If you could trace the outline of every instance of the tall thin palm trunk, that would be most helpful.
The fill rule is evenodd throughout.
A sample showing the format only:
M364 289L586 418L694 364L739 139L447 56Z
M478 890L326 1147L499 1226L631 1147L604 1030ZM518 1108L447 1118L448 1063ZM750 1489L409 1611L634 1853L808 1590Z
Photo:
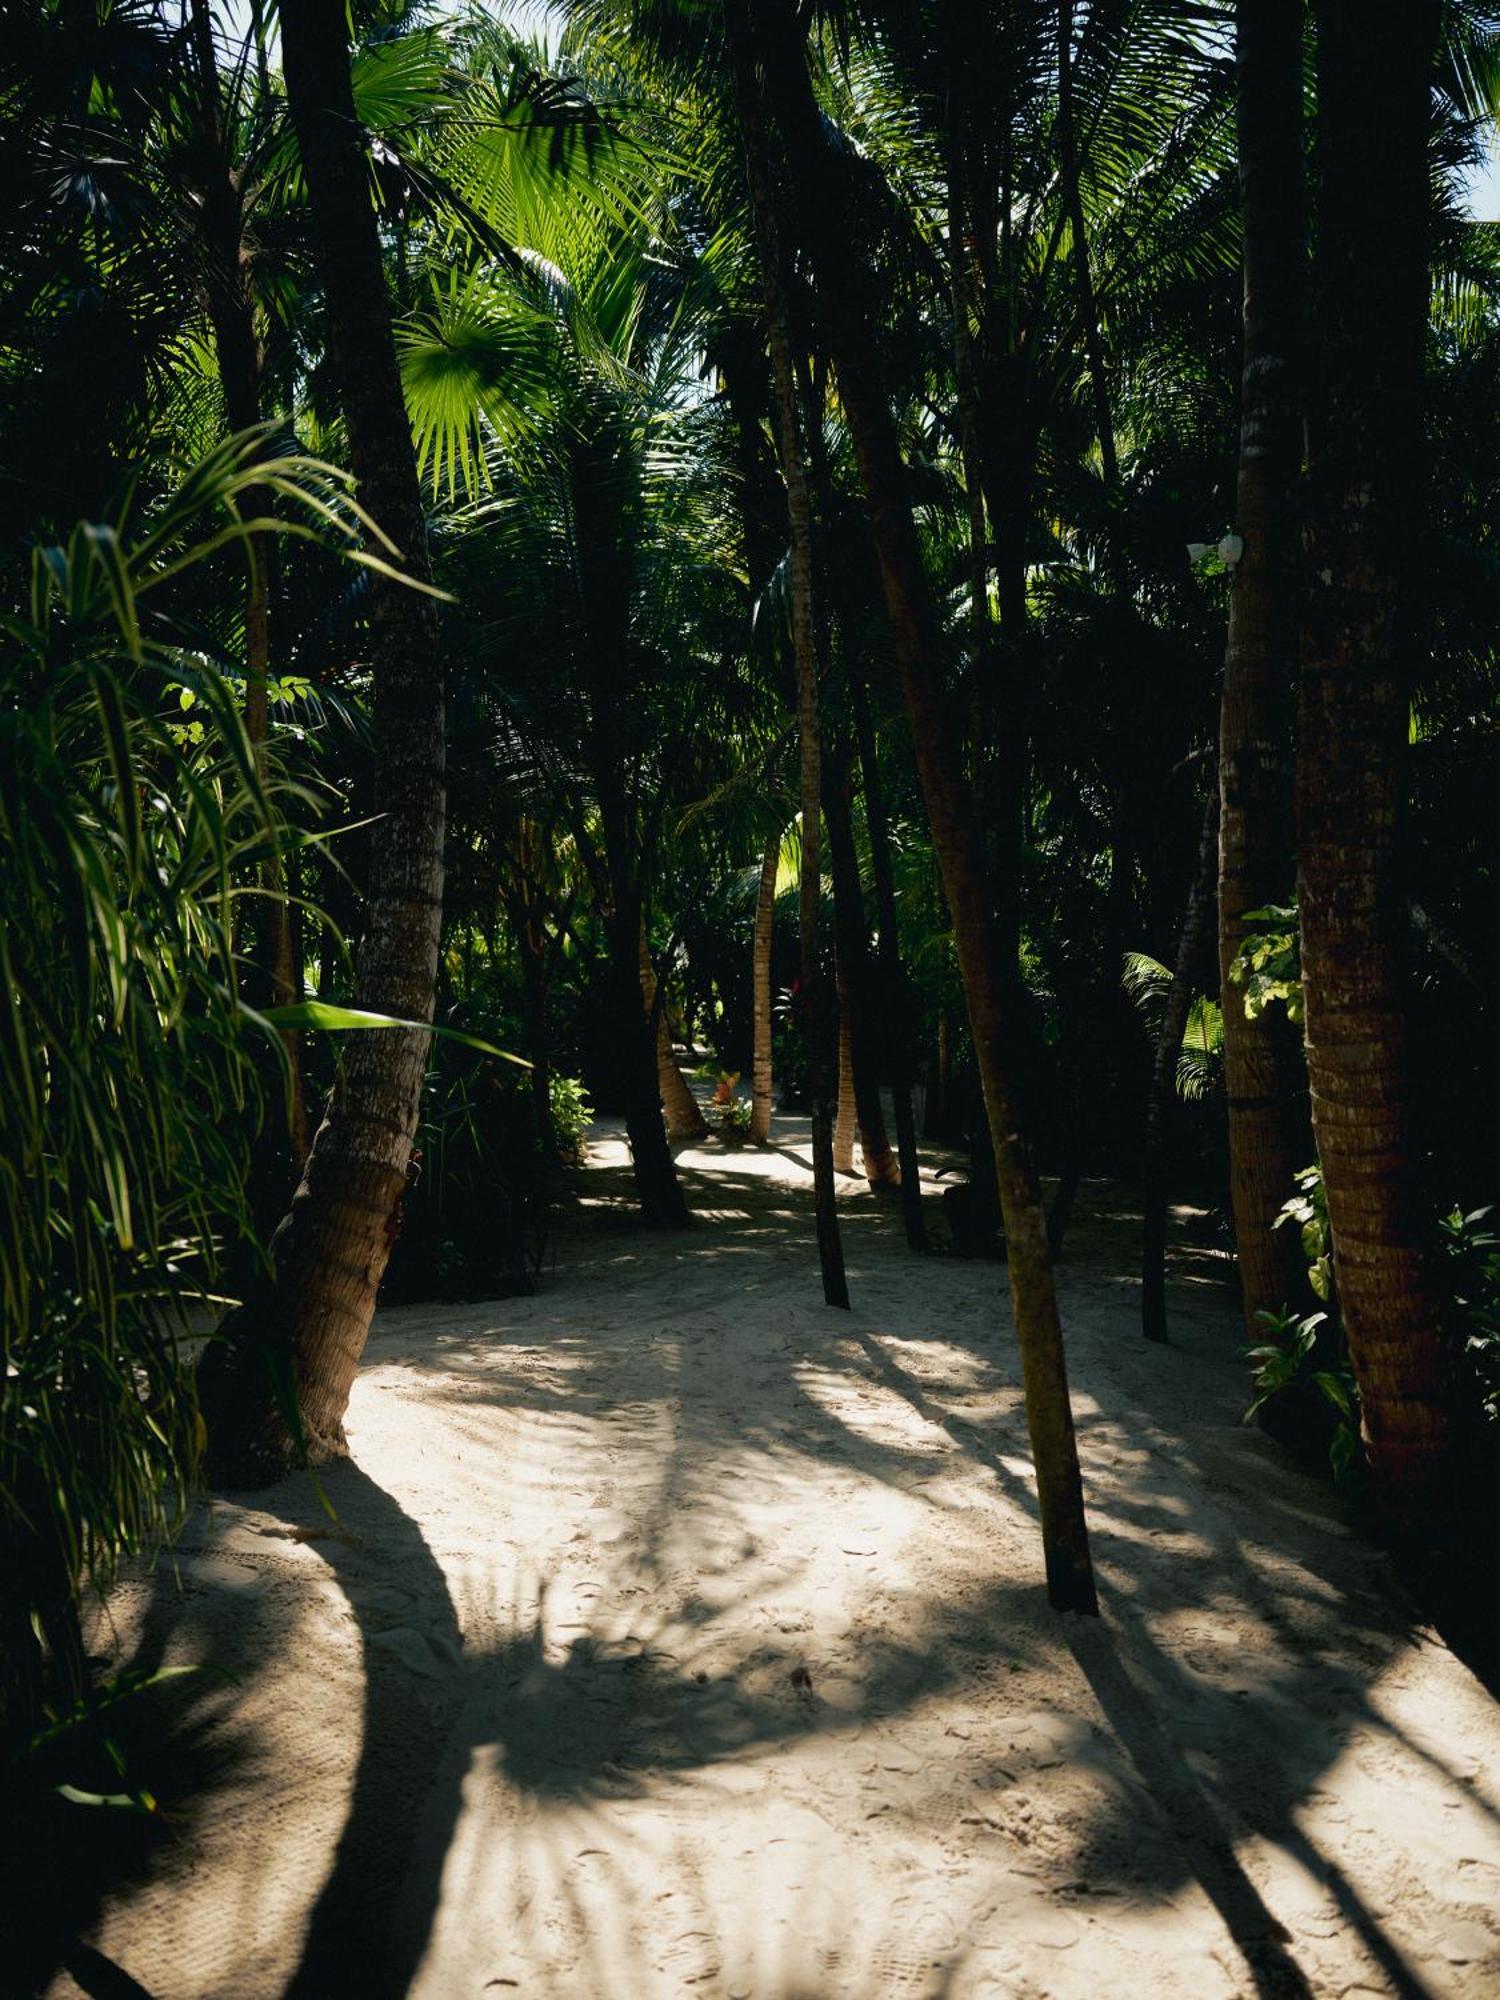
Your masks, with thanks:
M726 0L725 19L761 279L773 380L773 411L788 508L793 642L797 687L801 829L799 920L801 1008L811 1081L815 1216L824 1296L826 1304L847 1309L849 1300L836 1207L829 1080L830 1019L819 960L818 915L821 887L821 732L811 512L806 462L801 435L775 191L754 60L754 40L748 0Z
M853 1042L847 998L847 980L841 971L836 980L838 1005L837 1070L838 1083L833 1141L833 1162L836 1173L852 1176L854 1172L854 1148L858 1124L854 1075Z
M640 928L639 971L643 1005L652 1027L658 1086L670 1139L695 1140L708 1136L708 1126L696 1099L683 1076L674 1052L664 1001L658 994L658 980L652 960L643 915Z
M867 693L857 663L851 673L851 705L854 715L866 820L869 832L877 918L877 953L889 1031L887 1036L904 1226L909 1249L921 1253L929 1248L923 1214L920 1167L912 1100L914 1012L900 948L890 838L879 774L875 736Z
M1158 1027L1146 1112L1144 1154L1144 1213L1142 1259L1142 1329L1146 1339L1164 1343L1168 1337L1165 1278L1168 1196L1168 1142L1176 1102L1178 1061L1191 1007L1194 981L1213 918L1215 869L1218 842L1219 794L1215 783L1206 804L1197 865L1190 888L1163 1015Z
M1414 634L1411 551L1423 489L1421 395L1427 304L1428 136L1438 0L1415 0L1384 13L1378 35L1357 0L1320 0L1318 7L1319 217L1313 324L1306 583L1296 796L1306 1040L1314 1128L1328 1202L1338 1292L1375 1486L1393 1536L1410 1545L1446 1541L1453 1532L1454 1435L1450 1378L1415 1141L1404 950L1408 914L1401 866Z
M1246 1330L1261 1338L1258 1313L1286 1308L1306 1289L1296 1233L1273 1226L1292 1190L1294 1174L1311 1156L1301 1052L1282 1008L1270 1008L1251 1019L1230 969L1248 934L1247 912L1286 900L1293 880L1291 761L1300 602L1299 483L1302 453L1301 360L1305 343L1307 235L1303 148L1303 0L1260 0L1239 8L1236 59L1244 270L1241 420L1235 526L1244 548L1232 572L1220 726L1219 956L1232 1208Z
M302 1445L314 1462L344 1453L343 1417L398 1221L430 1040L425 1030L391 1029L352 1035L299 1187L270 1247L274 1274L207 1355L201 1379L215 1465L240 1476L285 1464L299 1449L286 1420L289 1396L296 1399ZM400 565L419 583L430 578L423 511L395 352L364 134L354 112L343 0L301 0L280 18L286 84L317 234L333 366L361 500L395 545ZM355 994L357 1006L420 1022L432 1018L442 899L445 807L443 674L438 621L433 597L376 573L370 580L368 649L375 689L376 793L383 813L372 840Z
M825 761L824 800L834 897L840 1024L840 1115L843 1111L843 1045L847 1036L850 1087L865 1177L874 1188L894 1188L900 1176L890 1145L879 1088L879 1053L871 963L862 884L852 825L849 746L841 745Z
M772 1004L775 897L780 855L780 834L768 841L758 886L753 943L753 1041L751 1139L760 1146L769 1143L773 1108L773 1037Z
M1055 1606L1092 1612L1097 1609L1062 1336L1039 1187L1020 1128L1019 1023L1009 994L1017 969L1001 955L989 878L964 783L961 742L938 668L934 616L893 419L885 397L861 280L827 191L839 168L828 147L807 70L801 27L790 0L762 0L758 11L771 98L787 154L799 219L818 283L822 311L870 516L918 770L949 907L996 1161L1006 1235L1014 1322L1021 1353L1050 1599Z

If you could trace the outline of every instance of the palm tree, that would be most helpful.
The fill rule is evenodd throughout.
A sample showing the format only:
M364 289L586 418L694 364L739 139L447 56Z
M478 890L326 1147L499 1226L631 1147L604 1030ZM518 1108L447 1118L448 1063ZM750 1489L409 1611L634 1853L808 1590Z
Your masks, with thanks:
M1354 0L1322 0L1318 8L1318 238L1313 316L1304 618L1296 789L1299 899L1309 1087L1333 1241L1336 1280L1373 1478L1391 1536L1414 1549L1449 1539L1454 1529L1452 1385L1415 1146L1403 941L1406 919L1401 837L1407 774L1413 648L1412 531L1423 486L1421 398L1428 287L1428 144L1438 4L1420 0L1391 14L1375 37Z
M753 1044L751 1138L758 1146L770 1143L773 1097L773 1035L772 1031L773 957L776 891L780 860L781 842L779 834L768 841L758 881L753 934Z
M695 1140L707 1136L708 1128L698 1102L683 1077L673 1049L662 989L653 964L643 913L640 933L639 970L642 998L653 1036L659 1093L665 1114L668 1137L675 1140Z
M1305 1281L1292 1231L1273 1227L1307 1151L1300 1054L1281 1008L1246 1016L1243 987L1230 972L1248 933L1247 913L1282 902L1292 879L1291 740L1300 580L1297 510L1302 448L1302 373L1307 254L1302 133L1304 10L1300 0L1268 0L1238 8L1236 57L1244 270L1244 332L1236 528L1242 547L1232 572L1220 726L1219 960L1223 1011L1231 1196L1246 1329L1260 1338L1259 1312L1280 1310L1298 1298Z
M1219 798L1216 784L1206 804L1199 856L1179 936L1176 959L1169 978L1156 1033L1143 1145L1142 1330L1146 1339L1164 1343L1168 1337L1165 1289L1168 1196L1167 1153L1171 1114L1175 1102L1180 1055L1192 1005L1199 959L1211 926L1219 825Z
M353 103L344 10L338 0L308 0L282 17L282 48L289 102L317 232L331 353L359 494L411 582L377 572L371 579L369 617L381 820L371 850L355 991L356 1007L414 1023L432 1019L443 885L445 741L441 643L414 452L402 394L365 140ZM396 1226L426 1066L428 1034L414 1027L355 1035L292 1204L271 1242L271 1279L231 1320L223 1340L206 1354L201 1383L214 1463L222 1475L274 1469L299 1452L317 1462L345 1451L342 1420ZM289 1399L295 1399L296 1429L288 1424Z
M899 1182L899 1169L889 1143L879 1091L877 1011L862 884L852 819L852 745L836 740L824 762L824 815L827 828L833 890L839 1020L839 1117L836 1125L835 1152L838 1171L852 1172L852 1133L857 1127L865 1177L873 1188L892 1188ZM847 1125L850 1137L846 1145L839 1135Z
M1050 1599L1056 1607L1093 1611L1096 1605L1060 1324L1038 1183L1020 1134L1017 1023L1006 998L1016 976L1001 956L987 876L971 819L953 714L937 672L935 625L921 551L912 519L897 436L880 378L864 287L826 196L827 181L839 169L826 144L796 15L782 0L766 0L759 9L760 47L803 233L816 276L823 319L869 509L918 770L949 906L999 1180L1015 1326L1022 1353L1029 1427L1037 1476Z
M834 1147L828 1075L829 1018L818 948L822 799L819 651L815 610L811 501L785 292L780 217L754 59L754 38L748 0L726 0L725 20L736 109L739 118L771 360L775 425L787 505L790 540L790 617L796 678L801 817L799 907L800 999L811 1082L815 1218L825 1304L847 1309L849 1300L835 1200Z

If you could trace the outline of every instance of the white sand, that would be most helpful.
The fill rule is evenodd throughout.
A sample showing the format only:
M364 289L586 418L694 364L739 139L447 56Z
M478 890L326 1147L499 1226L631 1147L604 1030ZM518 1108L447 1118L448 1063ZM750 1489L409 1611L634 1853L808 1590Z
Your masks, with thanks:
M782 1120L776 1151L682 1155L699 1226L678 1240L634 1230L618 1141L596 1144L583 1216L533 1299L383 1313L350 1409L353 1463L326 1478L342 1526L330 1537L307 1478L195 1518L181 1548L182 1588L127 1584L114 1607L121 1639L171 1661L215 1657L241 1679L193 1683L180 1704L201 1787L176 1805L147 1881L108 1900L93 1944L158 2000L402 1994L636 2000L682 1994L800 2000L903 1997L1500 1994L1500 1718L1468 1671L1403 1609L1381 1558L1343 1526L1334 1500L1236 1419L1245 1397L1237 1317L1211 1259L1176 1246L1172 1348L1138 1338L1132 1219L1095 1188L1061 1277L1104 1619L1058 1618L1046 1608L1013 1345L998 1267L906 1255L897 1218L851 1182L843 1200L854 1312L819 1305L801 1125Z

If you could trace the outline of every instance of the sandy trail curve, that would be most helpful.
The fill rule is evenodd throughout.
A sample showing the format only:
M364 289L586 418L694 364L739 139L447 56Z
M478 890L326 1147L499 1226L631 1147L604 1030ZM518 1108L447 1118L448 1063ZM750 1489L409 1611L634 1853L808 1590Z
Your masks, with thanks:
M190 2000L394 1995L813 2000L1003 1996L1491 1995L1500 1990L1500 1716L1465 1668L1410 1616L1329 1495L1236 1421L1246 1393L1228 1290L1183 1243L1175 1251L1173 1347L1150 1349L1137 1337L1133 1217L1096 1187L1060 1276L1105 1617L1060 1619L1046 1610L1014 1350L998 1267L906 1255L897 1218L851 1182L843 1205L854 1312L817 1304L804 1125L784 1119L769 1152L687 1151L679 1161L699 1224L679 1240L634 1230L621 1144L601 1139L552 1272L535 1298L382 1313L351 1406L352 1463L326 1478L336 1531L306 1477L196 1516L170 1569L126 1583L111 1609L127 1657L232 1667L171 1694L183 1782L134 1878L105 1895L50 1990Z

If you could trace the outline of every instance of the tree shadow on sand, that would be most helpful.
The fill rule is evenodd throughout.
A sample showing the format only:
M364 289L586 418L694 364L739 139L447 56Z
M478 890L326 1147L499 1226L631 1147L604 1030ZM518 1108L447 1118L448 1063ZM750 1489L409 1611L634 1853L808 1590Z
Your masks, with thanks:
M1188 1381L1212 1356L1190 1336L1181 1350L1115 1362L1100 1340L1080 1342L1080 1427L1107 1619L1056 1618L1034 1584L977 1582L959 1598L909 1597L900 1636L874 1631L836 1687L804 1641L755 1643L734 1621L763 1585L756 1561L715 1565L714 1597L680 1596L651 1623L592 1618L561 1644L547 1635L545 1578L528 1608L456 1607L450 1582L416 1520L354 1464L323 1475L340 1527L317 1544L358 1624L363 1685L358 1766L330 1869L314 1901L288 1995L405 1994L431 1943L455 1832L463 1815L492 1801L503 1841L507 1799L546 1815L664 1799L714 1773L811 1750L835 1760L860 1726L919 1725L926 1704L960 1690L984 1703L988 1723L941 1778L982 1801L983 1841L1018 1864L1025 1831L1006 1803L1023 1787L1045 1797L1049 1769L1076 1764L1096 1778L1066 1866L1097 1897L1139 1902L1201 1888L1237 1949L1244 1979L1266 2000L1317 1992L1298 1945L1239 1857L1247 1839L1272 1844L1325 1892L1398 1995L1428 1992L1379 1913L1298 1819L1355 1732L1428 1759L1434 1780L1475 1801L1461 1779L1375 1707L1369 1689L1410 1640L1409 1620L1377 1554L1349 1538L1320 1487L1222 1417L1145 1414L1159 1368ZM491 1408L625 1434L643 1402L671 1400L677 1413L631 1525L632 1561L665 1573L667 1542L688 1521L732 1527L738 1481L766 1488L811 1463L903 1490L940 1515L942 1475L967 1458L1012 1506L1035 1518L1015 1369L996 1271L994 1322L941 1321L924 1262L904 1256L897 1221L873 1201L844 1210L856 1313L796 1312L754 1322L756 1288L782 1280L791 1231L812 1231L794 1192L757 1174L683 1171L698 1203L734 1214L669 1245L640 1236L607 1204L574 1218L561 1281L535 1299L454 1311L451 1331L403 1361L468 1458ZM757 1410L735 1408L667 1367L672 1325L688 1325L711 1357L714 1327L695 1326L726 1296L752 1331ZM1058 1753L1027 1764L1027 1717L1006 1737L1015 1668L1050 1677ZM591 1301L661 1282L673 1266L655 1318L641 1333L590 1329ZM816 1389L833 1382L903 1404L922 1421L899 1441ZM302 1539L329 1526L306 1479L254 1496ZM1249 1649L1195 1653L1192 1631L1221 1619L1228 1602L1244 1611ZM923 1961L923 1994L949 1991L977 1949L964 1937ZM197 1615L164 1592L137 1657L161 1658L173 1619ZM820 2000L816 1983L790 1965L756 2000ZM600 1991L629 1991L630 1967L599 1964ZM279 1634L268 1625L253 1651L274 1678ZM76 1912L71 1936L86 1935L99 1896ZM1189 1638L1161 1636L1168 1614Z

